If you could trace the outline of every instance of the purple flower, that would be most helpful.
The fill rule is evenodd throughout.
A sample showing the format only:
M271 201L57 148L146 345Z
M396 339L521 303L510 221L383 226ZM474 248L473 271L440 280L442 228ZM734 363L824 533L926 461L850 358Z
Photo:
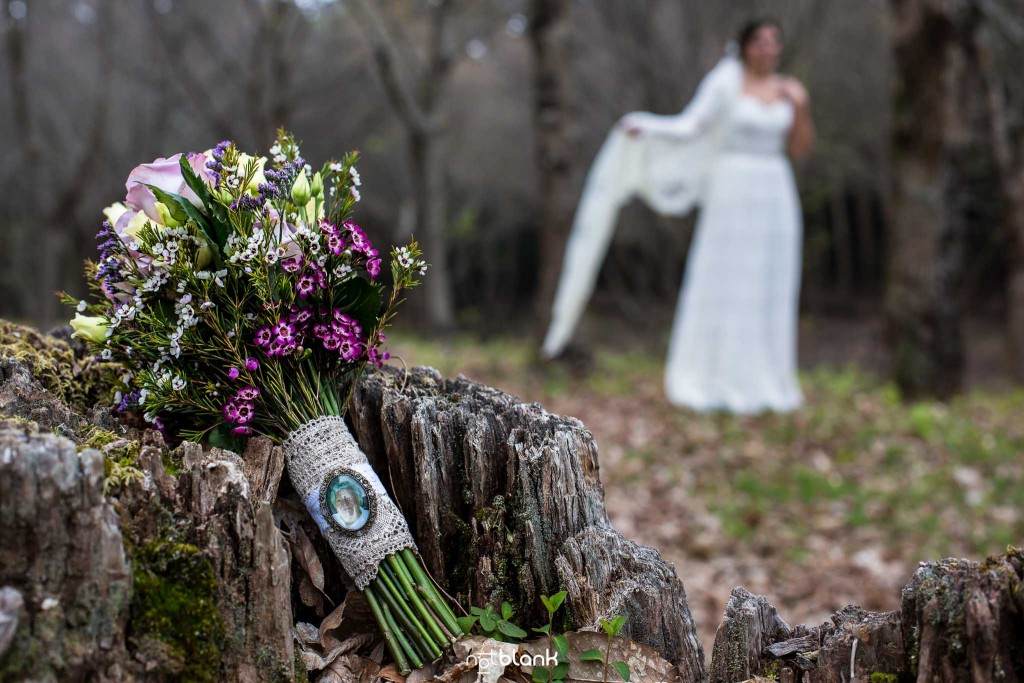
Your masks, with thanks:
M390 354L386 351L381 351L378 347L373 347L367 350L367 354L368 362L381 368L383 367L384 362L390 358Z
M237 426L232 429L232 434L239 436L248 436L252 434L252 429L247 426Z
M238 399L245 401L251 401L259 396L259 390L255 386L249 385L238 391L236 395Z
M381 268L381 259L377 258L370 258L366 264L366 269L372 281L374 280L379 276Z
M238 407L234 400L230 400L222 406L222 412L224 415L225 421L229 423L234 423L238 421Z
M343 225L348 231L351 244L354 251L367 255L372 248L372 244L362 229L357 225L351 222L347 222Z
M364 348L353 337L347 337L342 339L338 347L338 352L344 360L353 361L361 357Z
M256 371L259 367L259 361L254 357L248 357L245 362L245 366L248 371L252 372Z
M300 308L296 306L293 306L291 315L289 319L294 324L300 325L305 323L312 318L312 311L308 308Z
M304 274L298 279L296 286L300 298L305 299L316 290L316 283L312 274Z
M346 243L339 234L331 234L327 240L327 246L329 251L334 255L341 255L344 251L346 247Z
M302 269L302 258L299 256L285 258L281 262L281 266L284 271L291 273L295 273Z
M274 333L271 327L263 327L258 330L254 340L257 345L261 347L266 347L270 345L274 337Z
M235 420L238 424L244 424L252 420L255 413L253 404L249 402L243 402L238 404L237 403L236 414L237 416Z
M227 371L227 375L230 380L234 380L238 378L240 373L237 367L232 367Z

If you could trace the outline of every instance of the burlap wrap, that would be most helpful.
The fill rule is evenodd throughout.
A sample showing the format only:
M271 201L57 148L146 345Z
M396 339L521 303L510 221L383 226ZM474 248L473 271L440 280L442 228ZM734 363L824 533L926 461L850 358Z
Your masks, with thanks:
M291 433L283 445L290 479L337 557L359 590L363 590L376 576L378 566L387 556L405 548L416 549L406 521L389 496L349 431L343 419L338 417L321 417L308 422ZM345 531L326 517L322 505L326 485L339 471L350 474L363 483L371 500L371 517L362 528L356 531Z

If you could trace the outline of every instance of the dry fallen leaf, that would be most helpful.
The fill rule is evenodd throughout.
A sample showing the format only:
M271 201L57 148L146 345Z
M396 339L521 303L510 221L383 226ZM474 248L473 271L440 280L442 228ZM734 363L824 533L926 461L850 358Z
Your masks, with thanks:
M307 606L321 608L322 604L322 594L313 584L307 576L303 576L300 581L299 586L299 592L302 603Z
M297 526L292 530L291 541L294 556L298 558L300 565L309 577L312 583L319 591L323 591L325 583L324 570L321 562L310 539L303 530L301 526Z
M324 650L328 650L335 647L340 641L331 633L342 625L345 610L349 595L343 601L322 620L319 629L319 641Z
M308 644L320 642L321 635L320 630L314 625L304 622L297 622L293 628L293 635L296 641L300 643Z
M623 660L630 668L630 683L668 683L681 681L677 669L652 648L618 636L612 642L609 663ZM604 634L591 631L579 631L564 634L569 642L569 670L566 678L576 681L603 681L605 667L599 662L580 662L580 653L596 648L604 655L608 640ZM540 662L549 655L553 656L557 653L553 642L547 636L520 644L520 669L529 677L535 668L529 661L551 668ZM614 669L609 666L608 681L622 681ZM522 655L528 655L525 661Z
M406 683L406 677L400 674L397 669L396 665L392 663L379 670L377 674L378 680L389 681L392 683Z

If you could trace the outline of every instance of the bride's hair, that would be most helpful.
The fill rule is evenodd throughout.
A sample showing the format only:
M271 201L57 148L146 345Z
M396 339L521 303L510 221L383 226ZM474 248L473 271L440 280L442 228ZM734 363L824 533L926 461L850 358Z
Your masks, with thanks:
M764 27L772 27L776 29L781 37L782 29L780 23L774 19L769 17L761 17L750 20L742 26L738 35L738 44L740 57L745 60L746 56L746 50L749 44L754 38L758 30Z

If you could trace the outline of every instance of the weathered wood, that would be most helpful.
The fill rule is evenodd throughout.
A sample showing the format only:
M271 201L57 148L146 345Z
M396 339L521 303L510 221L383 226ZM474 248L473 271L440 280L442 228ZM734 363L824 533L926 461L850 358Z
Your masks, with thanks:
M356 437L385 482L392 484L396 499L410 523L430 573L466 604L512 603L522 623L544 623L548 618L539 597L567 589L567 617L561 626L594 626L600 618L619 613L628 617L624 635L654 648L679 668L684 681L705 679L704 656L679 578L654 550L626 541L610 527L603 502L596 442L579 420L549 414L538 404L525 404L509 395L462 378L445 379L431 369L415 368L407 377L395 370L369 374L356 392L350 415Z
M766 599L735 588L716 638L710 671L712 681L735 681L769 674L794 683L850 683L854 681L891 682L911 680L942 683L957 681L1018 681L1024 679L1024 554L1012 548L1006 555L990 558L981 564L962 559L922 564L902 594L901 612L872 613L851 605L835 613L830 621L812 629L801 625L788 632Z

